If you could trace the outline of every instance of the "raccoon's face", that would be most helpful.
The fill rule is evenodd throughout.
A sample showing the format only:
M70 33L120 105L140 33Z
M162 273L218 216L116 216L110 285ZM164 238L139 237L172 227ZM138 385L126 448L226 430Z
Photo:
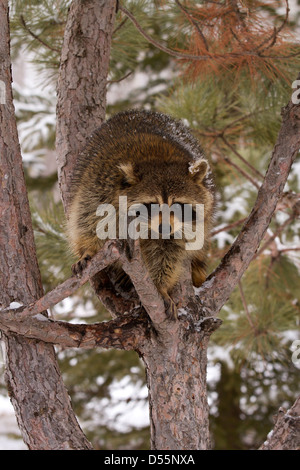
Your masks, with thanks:
M144 231L153 238L159 238L186 239L196 227L196 223L203 222L203 217L211 211L213 202L213 196L203 183L205 177L208 171L208 164L206 160L201 159L190 164L184 161L166 162L145 161L138 164L130 162L119 166L120 172L120 195L127 196L127 205L132 208L130 215L136 215Z

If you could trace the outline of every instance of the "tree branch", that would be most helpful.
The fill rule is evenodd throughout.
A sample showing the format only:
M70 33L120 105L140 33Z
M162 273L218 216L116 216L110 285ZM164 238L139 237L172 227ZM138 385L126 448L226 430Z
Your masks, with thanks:
M206 39L202 31L197 23L189 12L187 8L182 5L179 1L180 0L175 0L176 3L183 12L187 17L190 22L191 22L202 41L207 52L209 49L208 44Z
M261 173L246 160L234 147L233 144L232 146L223 134L221 137L226 146L229 147L234 154L258 177L261 179L265 178L264 177Z
M273 233L273 235L268 238L268 239L264 244L257 252L254 256L253 259L253 260L260 256L267 248L282 232L295 218L295 214L294 213Z
M15 309L8 308L1 311L0 320L0 329L6 332L13 332L26 337L33 338L49 343L57 344L66 347L73 347L90 348L99 346L107 348L130 349L136 349L145 337L146 331L149 327L149 322L143 312L144 307L151 318L155 328L159 329L166 319L164 303L153 283L143 263L138 241L135 242L132 255L129 259L124 242L117 240L108 240L104 246L92 259L83 271L81 277L73 276L42 297L31 305ZM72 294L98 272L119 259L134 284L143 306L132 311L130 315L119 316L116 320L110 322L91 325L76 325L65 322L56 321L49 319L41 313Z
M274 29L273 34L269 37L265 38L255 49L261 53L268 49L270 49L276 42L279 33L280 33L287 23L289 15L290 10L288 0L285 0L286 6L286 12L285 17L282 23L279 28L274 27Z
M80 277L76 276L71 277L53 289L31 305L23 309L23 316L31 315L30 316L43 312L77 291L79 287L85 284L93 276L100 271L120 258L121 243L115 239L107 242L103 249L98 252L88 264Z
M260 186L259 185L250 175L230 159L228 156L221 154L221 158L227 163L234 168L241 174L249 181L250 181L258 190Z
M241 297L243 305L246 315L248 321L255 335L257 334L257 329L254 324L250 314L246 300L243 289L241 281L239 281L238 284Z
M226 231L236 227L243 224L245 222L246 218L242 218L225 226L217 228L211 231L210 236L212 237L223 231Z
M130 277L138 294L143 306L147 312L152 321L153 325L156 330L160 330L163 326L163 323L167 320L164 302L161 296L158 292L142 260L139 240L130 243L131 252L130 257L127 257L124 252L121 257L122 266L125 271Z
M126 350L138 350L142 345L145 340L147 331L149 328L149 322L146 317L142 312L134 312L129 315L107 322L97 323L89 325L85 324L74 324L62 321L55 321L39 313L32 315L24 314L25 310L21 309L7 310L1 311L0 320L0 329L7 333L15 333L24 337L34 339L48 343L58 345L64 348L74 348L92 349L98 347L106 349L112 348Z
M282 111L283 120L265 178L259 190L256 202L240 233L230 249L216 270L210 275L208 279L197 291L206 310L212 315L216 315L227 300L253 258L269 225L277 204L282 194L291 166L299 151L300 143L300 107L290 102Z
M259 450L300 450L300 395L296 400L292 407L288 410L280 408L276 418L274 429L270 432L267 439L260 448Z

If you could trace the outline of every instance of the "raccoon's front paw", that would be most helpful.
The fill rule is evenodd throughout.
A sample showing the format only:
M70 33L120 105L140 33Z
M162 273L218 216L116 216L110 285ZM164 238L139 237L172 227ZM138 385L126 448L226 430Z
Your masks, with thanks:
M82 272L86 267L88 263L91 259L91 257L90 255L86 255L86 256L80 259L77 263L73 264L71 268L73 275L80 276L82 275Z
M165 306L165 311L168 319L171 320L175 321L178 317L177 312L177 308L174 302L169 296L167 297L164 296L163 298Z

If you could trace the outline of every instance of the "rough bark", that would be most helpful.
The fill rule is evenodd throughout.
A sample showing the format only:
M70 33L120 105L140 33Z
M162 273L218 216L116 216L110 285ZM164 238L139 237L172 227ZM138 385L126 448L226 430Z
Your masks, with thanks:
M55 321L46 317L42 313L65 298L75 293L79 287L87 282L99 271L120 258L131 272L130 263L127 259L124 244L118 240L108 241L90 262L79 277L73 276L28 306L23 306L1 309L0 322L0 329L5 332L12 332L27 338L37 339L44 342L59 345L64 348L74 347L88 349L99 347L132 350L139 350L146 340L150 327L149 318L142 307L136 309L130 314L120 316L115 320L90 325L86 324L73 324L62 321ZM141 264L141 259L137 259L133 267L137 268L136 263L140 263L141 270L146 269ZM154 294L155 299L158 295L155 289Z
M0 106L0 154L1 158L0 179L1 183L0 198L0 264L1 268L0 277L1 290L0 295L0 305L7 308L13 300L28 305L43 295L40 273L37 262L30 214L24 178L11 89L10 42L7 1L0 0L0 76L6 87L6 103ZM72 449L76 448L89 449L90 445L80 429L71 407L69 397L61 378L53 348L51 345L28 339L12 334L3 335L6 352L6 378L11 399L24 440L30 449Z
M19 334L18 335L61 346L63 348L74 348L91 349L99 347L105 349L138 350L141 343L147 338L147 330L149 323L146 317L140 312L134 312L118 319L100 323L90 324L74 324L62 321L55 321L40 314L31 316L23 314L22 310L18 309L12 313L10 310L2 311L0 317L0 327L3 332Z
M57 90L58 99L57 106L57 133L56 142L58 173L61 194L66 213L69 201L69 196L68 192L71 178L78 153L83 149L89 137L94 130L101 125L105 118L106 102L106 88L110 54L110 48L116 8L116 0L73 0L69 12L64 37Z
M72 277L37 301L29 307L21 307L12 312L8 309L1 311L0 326L3 331L12 331L25 336L67 347L89 348L98 347L136 350L143 359L146 367L149 391L152 449L206 449L210 447L208 422L209 418L206 391L206 376L207 346L210 335L221 323L215 318L203 318L190 281L190 264L186 266L186 272L174 295L180 308L179 321L170 320L166 315L163 301L143 264L138 242L134 242L131 251L121 241L110 241L92 260L79 279ZM78 325L47 319L39 312L61 299L63 295L68 295L89 279L97 269L105 269L108 262L114 262L117 258L121 261L126 272L130 275L143 306L127 314L109 322L91 325Z
M300 395L291 408L287 410L280 408L275 420L275 425L273 430L269 434L267 439L260 448L260 450L300 450Z
M20 170L20 157L15 129L8 142L0 140L2 152L6 158L7 171L3 175L3 220L0 225L0 240L9 247L2 255L5 269L2 281L7 293L2 306L7 307L12 300L22 302L25 308L15 312L16 317L20 316L20 327L10 318L11 310L3 312L2 327L6 332L15 331L47 342L64 342L67 346L88 347L96 346L135 349L141 356L146 366L149 395L152 449L206 449L210 448L206 388L207 345L211 334L220 324L216 316L248 266L263 237L282 192L291 165L300 146L300 108L290 102L283 112L283 122L266 177L259 192L256 203L239 236L218 268L195 294L190 281L190 267L186 266L186 275L174 293L179 312L178 320L172 321L167 318L162 299L153 285L141 261L138 244L130 245L128 257L122 250L114 254L120 257L125 271L130 275L142 305L122 319L118 315L127 311L131 301L119 297L112 292L108 283L104 290L105 302L119 318L107 324L86 326L43 320L40 314L50 300L61 298L62 289L66 295L94 274L97 262L93 261L84 273L82 280L73 279L43 298L33 243L31 224L23 178L17 175ZM68 206L68 189L77 154L84 145L92 130L104 121L106 85L109 52L115 11L115 1L74 0L70 9L63 49L58 88L58 106L57 143L60 186L65 210ZM74 430L71 438L67 431L74 416L64 409L62 414L61 404L65 405L65 391L61 382L54 383L55 371L53 351L49 345L26 340L9 334L7 341L12 345L9 356L11 389L21 425L26 421L22 412L24 401L28 404L28 428L24 430L24 436L35 428L41 433L40 448L82 448L89 443L75 442ZM46 372L50 387L42 395L42 399L52 393L56 400L45 403L36 392L43 389L42 371ZM12 108L10 116L11 127L7 129L8 115L1 115L2 135L7 136L15 124ZM50 411L52 420L62 419L62 438L55 433L59 428L48 419ZM26 386L26 376L31 371L33 376L29 391ZM20 371L16 364L26 358L24 370ZM103 271L109 258L105 259L96 268ZM103 284L93 278L96 289L103 289ZM25 378L15 383L15 373ZM136 296L132 302L137 307ZM7 3L0 0L1 7ZM27 311L26 321L22 320ZM1 51L4 58L6 51Z
M164 335L158 335L152 334L151 338L142 354L146 367L149 396L151 436L151 448L167 450L206 450L210 448L209 425L209 412L207 400L206 382L207 348L209 336L200 326L197 327L186 318L181 318L179 322L170 324Z

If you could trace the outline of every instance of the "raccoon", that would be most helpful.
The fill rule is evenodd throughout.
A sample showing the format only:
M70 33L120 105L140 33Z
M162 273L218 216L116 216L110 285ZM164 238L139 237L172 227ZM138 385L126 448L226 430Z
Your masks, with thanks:
M175 310L170 297L171 290L179 280L184 262L187 258L191 260L193 284L198 288L206 279L206 261L208 240L212 222L214 205L214 187L208 163L198 142L184 124L160 113L142 110L129 110L115 115L94 132L83 152L79 155L71 187L71 200L68 223L68 236L71 248L80 259L73 267L73 272L78 273L83 269L88 261L105 244L105 239L100 238L98 232L100 218L97 211L98 207L107 203L114 207L116 217L120 215L120 196L126 196L127 206L147 208L148 219L144 225L146 236L141 237L140 244L143 260L156 287L165 300L167 309ZM196 205L204 205L203 246L197 249L187 249L187 237L182 225L192 230L196 227ZM114 267L123 286L131 283L119 263L115 263ZM153 207L173 208L167 223L163 219L163 211L151 212ZM178 209L191 208L189 216L180 217L174 208ZM140 216L141 211L137 210L135 215ZM115 237L119 235L117 227Z

